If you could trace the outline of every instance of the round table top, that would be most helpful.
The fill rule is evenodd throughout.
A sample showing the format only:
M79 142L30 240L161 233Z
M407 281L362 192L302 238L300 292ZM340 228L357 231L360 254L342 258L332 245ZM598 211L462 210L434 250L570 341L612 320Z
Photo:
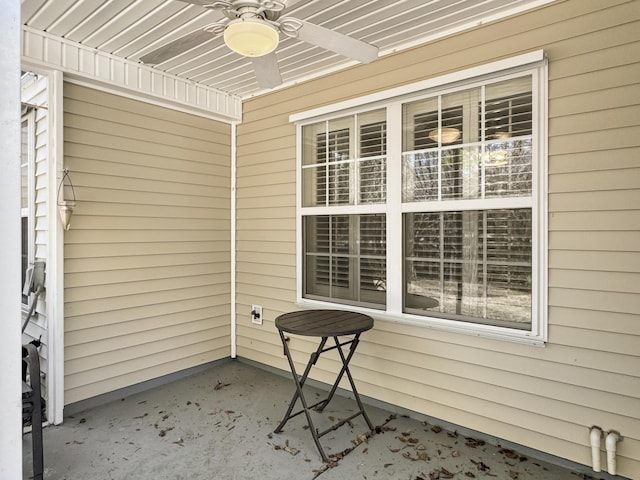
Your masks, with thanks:
M327 337L356 334L363 332L372 328L374 323L372 318L367 315L355 312L336 310L303 310L283 314L277 317L275 321L275 325L280 331L295 334L306 336Z

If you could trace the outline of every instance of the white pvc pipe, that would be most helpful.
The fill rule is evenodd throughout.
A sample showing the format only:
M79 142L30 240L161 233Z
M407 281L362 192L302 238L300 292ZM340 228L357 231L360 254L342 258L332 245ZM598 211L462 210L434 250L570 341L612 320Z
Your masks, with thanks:
M590 431L590 441L592 456L592 467L595 472L601 472L600 452L601 440L603 434L602 430L598 427L593 426Z
M616 461L616 456L617 444L621 439L618 433L611 430L607 435L605 441L605 446L607 453L607 467L608 473L612 475L616 475L617 468Z

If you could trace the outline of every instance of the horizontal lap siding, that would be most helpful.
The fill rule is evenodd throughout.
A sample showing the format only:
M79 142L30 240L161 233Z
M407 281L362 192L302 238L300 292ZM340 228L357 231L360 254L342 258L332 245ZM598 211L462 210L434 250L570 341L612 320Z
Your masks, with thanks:
M47 250L49 234L48 230L50 222L48 218L49 174L49 143L48 80L48 76L38 76L22 93L24 102L42 107L35 109L34 146L35 150L34 187L34 212L35 216L34 229L34 252L36 260L41 260L45 262L45 274L48 266ZM47 315L46 296L44 292L39 298L36 310L37 315L32 316L23 335L23 344L35 339L41 340L42 344L39 349L41 359L40 366L43 376L43 398L47 396L46 392L48 386L49 370L48 320ZM45 288L54 288L47 280L45 275ZM51 222L54 226L56 222Z
M594 424L621 432L625 439L619 446L618 474L637 479L640 471L640 235L640 88L640 1L569 0L549 6L340 73L244 102L244 123L238 129L238 355L288 370L273 320L278 314L295 309L295 127L287 121L291 114L542 48L549 58L549 340L545 349L378 321L373 331L366 333L352 365L361 393L584 464L590 464L589 427ZM340 364L336 359L321 360L313 377L330 383ZM290 344L300 362L315 348L313 343L297 336ZM264 325L252 325L249 316L251 303L264 305Z
M230 125L146 104L71 84L64 84L65 162L76 190L77 204L69 231L65 233L65 403L74 402L228 356L230 340Z

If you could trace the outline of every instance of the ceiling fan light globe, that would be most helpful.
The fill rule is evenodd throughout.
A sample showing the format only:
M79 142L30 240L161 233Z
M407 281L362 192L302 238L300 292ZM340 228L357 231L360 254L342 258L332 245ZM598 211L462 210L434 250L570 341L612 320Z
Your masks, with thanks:
M445 128L440 128L430 131L428 135L431 140L437 143L447 144L452 143L457 140L460 136L461 132L457 129L452 127L443 127Z
M230 49L244 56L251 57L257 57L265 55L275 50L279 42L279 34L276 28L265 22L259 19L248 18L250 19L239 19L233 20L227 24L223 35L225 43Z

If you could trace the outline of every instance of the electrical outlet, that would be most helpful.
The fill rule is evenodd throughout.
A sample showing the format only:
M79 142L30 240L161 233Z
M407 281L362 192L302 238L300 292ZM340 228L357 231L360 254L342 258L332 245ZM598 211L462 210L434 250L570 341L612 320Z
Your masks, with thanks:
M263 321L263 313L262 306L258 305L252 305L251 308L251 319L253 324L262 325Z

